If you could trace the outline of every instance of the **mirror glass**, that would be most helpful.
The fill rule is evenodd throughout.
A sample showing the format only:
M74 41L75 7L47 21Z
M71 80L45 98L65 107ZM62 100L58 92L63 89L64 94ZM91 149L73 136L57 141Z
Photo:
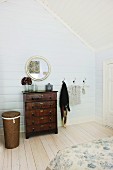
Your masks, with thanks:
M50 72L50 65L46 59L42 57L35 56L33 57L32 57L27 61L26 66L26 71L27 75L33 79L34 80L41 81L45 79L49 76Z

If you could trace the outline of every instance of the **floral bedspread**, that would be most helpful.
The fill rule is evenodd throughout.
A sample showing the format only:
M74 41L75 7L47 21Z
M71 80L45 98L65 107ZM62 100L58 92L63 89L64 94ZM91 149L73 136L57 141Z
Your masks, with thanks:
M57 153L54 159L51 161L46 169L47 170L92 170L90 169L99 170L113 170L113 137L108 137L106 138L97 140L84 144L79 144L65 149L57 152Z

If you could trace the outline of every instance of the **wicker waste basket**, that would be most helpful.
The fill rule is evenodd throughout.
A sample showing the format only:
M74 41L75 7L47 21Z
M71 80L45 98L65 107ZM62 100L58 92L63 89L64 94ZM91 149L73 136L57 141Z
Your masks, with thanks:
M10 111L2 113L3 124L4 130L5 148L6 147L7 149L11 149L16 147L19 146L19 141L20 125L20 112L14 111Z

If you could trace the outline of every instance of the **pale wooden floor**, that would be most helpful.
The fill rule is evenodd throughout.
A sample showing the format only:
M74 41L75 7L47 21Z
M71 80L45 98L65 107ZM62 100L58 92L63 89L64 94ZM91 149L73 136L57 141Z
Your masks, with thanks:
M102 126L94 122L89 122L91 123L87 123L76 125L67 126L66 128L60 127L58 133L59 134L52 134L30 137L29 139L25 139L25 137L24 133L21 133L20 138L20 146L14 149L5 149L4 144L4 137L2 134L0 137L0 170L45 170L46 167L50 160L54 157L58 150L60 150L66 147L67 147L81 143L82 143L109 136L113 136L113 130Z

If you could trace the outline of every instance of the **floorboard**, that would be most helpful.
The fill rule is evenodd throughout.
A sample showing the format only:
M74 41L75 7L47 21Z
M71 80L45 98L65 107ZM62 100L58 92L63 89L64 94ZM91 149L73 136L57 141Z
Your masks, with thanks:
M25 139L25 134L23 133L20 134L20 142L19 147L12 149L6 149L4 145L4 137L2 134L0 137L0 170L45 170L50 160L54 158L55 154L60 150L77 144L84 143L94 140L111 136L113 136L113 129L103 126L95 122L88 122L90 123L86 123L67 126L66 128L62 127L59 127L58 132L58 134L49 134L31 137L29 139Z

